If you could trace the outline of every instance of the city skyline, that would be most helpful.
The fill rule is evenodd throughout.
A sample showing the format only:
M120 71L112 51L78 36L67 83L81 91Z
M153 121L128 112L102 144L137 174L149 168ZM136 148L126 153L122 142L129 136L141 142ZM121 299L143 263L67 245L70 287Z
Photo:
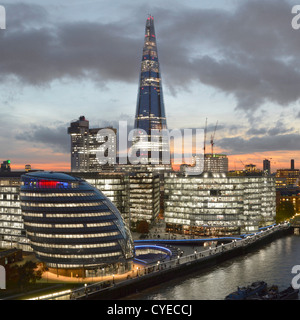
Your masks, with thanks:
M297 59L300 31L294 30L291 25L293 4L289 1L228 1L225 8L222 1L191 1L187 3L165 1L161 4L157 1L152 1L150 6L146 1L131 1L125 5L120 0L113 3L106 1L71 1L63 6L57 1L44 1L42 6L38 1L4 2L7 15L7 30L0 30L0 37L3 49L1 56L1 147L1 161L10 159L13 170L24 169L25 164L31 164L33 169L44 169L60 171L70 171L70 144L67 128L71 121L84 114L93 127L116 126L119 120L126 120L133 126L136 107L141 53L143 45L145 20L149 13L154 17L159 49L159 54L168 128L203 128L208 117L208 134L209 138L218 120L214 149L216 153L226 153L229 158L229 170L242 169L242 163L253 163L262 169L263 159L271 159L271 170L289 167L290 159L295 159L295 168L300 160L300 134L298 128L300 122L299 99L300 71Z

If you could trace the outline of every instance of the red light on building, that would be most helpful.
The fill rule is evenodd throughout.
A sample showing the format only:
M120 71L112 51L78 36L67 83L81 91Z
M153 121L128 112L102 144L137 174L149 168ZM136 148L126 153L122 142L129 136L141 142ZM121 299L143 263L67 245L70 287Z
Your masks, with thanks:
M44 180L40 180L38 183L40 188L56 188L58 183L59 183L58 181Z

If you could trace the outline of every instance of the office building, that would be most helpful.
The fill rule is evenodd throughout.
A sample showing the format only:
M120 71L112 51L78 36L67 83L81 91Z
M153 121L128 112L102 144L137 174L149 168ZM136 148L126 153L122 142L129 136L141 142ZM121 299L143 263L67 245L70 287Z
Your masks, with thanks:
M68 130L71 137L71 172L94 172L112 169L116 161L116 152L117 146L116 129L110 128L89 128L89 121L82 115L78 120L72 121ZM110 146L107 148L105 143L109 141Z
M257 168L258 167L254 164L246 164L245 167L245 172L247 173L251 173L249 174L253 173L254 174L261 173L261 170Z
M84 118L86 117L82 116L78 120L71 122L70 126L68 129L68 133L71 137L71 171L78 172L87 172L89 167L88 155L89 143L89 121Z
M263 162L263 172L269 175L271 174L271 164L270 160L266 159L264 159Z
M186 174L190 174L195 175L198 171L200 175L202 172L223 173L227 173L228 171L228 159L227 155L223 154L205 154L204 157L198 156L194 156L192 160L192 164L190 165L186 164L182 164L180 167L180 171L186 173Z
M10 168L11 162L10 160L5 160L7 161L3 161L1 165L0 171L3 172L10 172L11 170L11 166Z
M129 199L130 196L129 191L129 178L128 173L124 172L89 172L85 173L81 172L79 173L75 172L70 174L75 177L79 177L99 190L114 204L121 213L124 220L130 227L130 222Z
M291 170L294 170L295 168L295 164L294 159L291 159Z
M205 154L204 159L204 172L221 173L227 173L228 171L228 159L227 155L223 154L217 154L213 153L215 154Z
M299 169L295 169L295 165L294 160L293 158L291 161L291 168L289 169L278 169L276 173L276 186L279 187L298 186L299 186L299 183L300 173Z
M82 179L103 193L118 209L127 225L131 227L131 222L136 222L141 220L145 220L149 222L153 221L158 215L162 206L160 194L163 194L160 177L157 173L149 172L97 172L93 173L87 172L72 172L71 176ZM22 217L19 194L20 194L21 175L26 173L24 172L0 173L0 248L19 248L25 251L32 251L27 238Z
M300 213L300 187L296 186L295 187L292 186L288 187L276 188L276 203L278 207L282 202L289 202L292 204L293 204L295 214L299 215Z
M20 186L21 182L20 178L23 172L12 172L8 173L1 173L0 178L0 248L8 248L6 249L19 248L25 251L32 251L28 239L27 239L23 221L22 216L20 204Z
M230 177L223 173L204 173L200 176L188 176L175 173L165 175L165 221L167 225L167 230L170 232L200 236L212 235L213 236L238 234L258 231L259 227L274 223L276 212L276 192L274 178L266 176L248 176Z
M159 174L152 172L133 172L129 174L129 204L130 218L132 222L136 222L141 220L145 220L151 222L159 215L160 209L160 179Z

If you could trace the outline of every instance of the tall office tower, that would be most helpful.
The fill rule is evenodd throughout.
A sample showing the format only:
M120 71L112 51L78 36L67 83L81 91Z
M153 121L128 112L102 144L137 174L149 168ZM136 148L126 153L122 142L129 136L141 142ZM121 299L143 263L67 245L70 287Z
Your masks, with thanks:
M68 129L68 132L71 136L71 171L80 172L87 172L89 163L88 159L89 137L89 121L84 118L86 117L82 116L77 121L73 121Z
M291 170L294 170L295 168L294 163L294 159L291 159Z
M111 170L116 162L116 154L117 140L116 133L117 135L117 130L113 128L93 128L89 130L89 150L88 148L89 156L89 170L87 171L93 172L97 172L105 170Z
M271 174L271 168L270 161L268 159L264 159L263 162L263 171L267 173L268 175Z
M73 121L68 129L68 132L71 136L71 172L95 172L110 169L115 164L116 158L117 139L116 138L116 129L110 128L89 128L89 122L83 115L77 120Z
M141 164L150 164L154 165L169 164L169 159L163 161L165 155L168 159L169 153L169 143L167 139L163 139L161 134L152 130L159 131L167 128L166 118L163 97L162 87L156 41L153 16L149 16L146 21L145 36L141 65L140 80L138 92L137 104L135 120L135 128L138 136L133 136L133 145L132 150L137 156Z

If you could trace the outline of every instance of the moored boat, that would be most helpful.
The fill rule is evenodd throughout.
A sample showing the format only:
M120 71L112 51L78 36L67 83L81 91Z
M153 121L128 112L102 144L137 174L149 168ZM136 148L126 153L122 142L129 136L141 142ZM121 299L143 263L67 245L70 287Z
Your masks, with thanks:
M247 298L261 294L266 291L267 287L267 283L263 281L256 281L258 282L254 282L250 285L246 287L238 287L237 291L231 293L225 297L225 300L246 300Z
M291 286L288 287L288 288L282 291L272 292L268 292L268 294L260 296L260 299L258 300L290 300L297 299L298 297L299 289L295 289Z

